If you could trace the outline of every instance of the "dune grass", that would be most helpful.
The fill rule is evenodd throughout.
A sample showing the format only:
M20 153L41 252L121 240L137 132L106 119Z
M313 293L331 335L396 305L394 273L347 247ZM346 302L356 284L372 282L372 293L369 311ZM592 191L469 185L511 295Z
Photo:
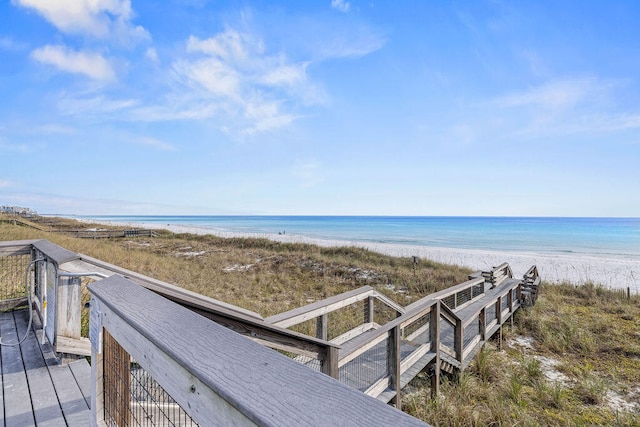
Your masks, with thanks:
M404 392L402 406L405 411L433 425L451 426L502 425L640 425L639 407L632 404L640 400L640 295L629 299L623 294L590 284L581 286L564 285L545 285L535 307L517 311L514 328L508 327L503 330L506 342L501 352L490 342L477 356L470 369L455 378L444 378L439 398L431 399L426 374L421 374ZM229 239L162 232L154 238L114 239L80 239L57 233L0 223L0 241L45 238L70 250L94 257L259 313L265 317L365 285L371 285L404 306L428 294L466 280L469 270L421 260L415 271L411 259L385 256L360 248L323 248L311 245L278 243L264 239ZM59 226L67 229L97 227L63 219ZM56 227L56 220L47 219L47 227Z

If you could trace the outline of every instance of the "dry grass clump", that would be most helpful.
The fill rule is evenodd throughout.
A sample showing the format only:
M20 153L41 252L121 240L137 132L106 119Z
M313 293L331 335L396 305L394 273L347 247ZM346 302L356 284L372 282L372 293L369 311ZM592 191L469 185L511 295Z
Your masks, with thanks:
M457 381L453 379L445 380L437 399L431 401L428 386L404 397L403 404L409 413L437 426L518 425L601 425L640 426L640 351L640 296L636 295L629 299L622 293L593 285L579 286L564 284L546 286L535 307L518 311L514 328L505 328L504 333L507 344L504 351L498 351L494 345L487 345L476 357L470 368ZM515 344L515 337L533 337L533 349Z

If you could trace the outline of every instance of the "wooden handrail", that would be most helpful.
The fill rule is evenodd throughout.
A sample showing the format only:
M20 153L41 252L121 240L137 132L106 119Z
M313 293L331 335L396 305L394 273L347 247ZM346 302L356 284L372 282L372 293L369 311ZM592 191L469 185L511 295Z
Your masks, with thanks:
M364 286L357 289L350 291L285 312L266 318L265 321L272 324L286 328L306 321L366 299L370 296L375 296L375 290L370 286Z
M326 425L426 425L420 421L302 365L252 342L120 276L116 275L88 286L96 302L92 307L92 318L100 323L92 326L98 331L104 328L167 392L199 425L219 425L242 424L278 426L294 426L320 423ZM97 345L92 347L92 425L100 423L104 414L100 388L103 357ZM97 331L94 340L100 341ZM126 393L123 398L130 399Z
M462 283L445 289L428 295L409 305L404 309L409 310L413 308L429 302L433 300L441 300L462 290L485 283L485 279L482 277L470 279Z

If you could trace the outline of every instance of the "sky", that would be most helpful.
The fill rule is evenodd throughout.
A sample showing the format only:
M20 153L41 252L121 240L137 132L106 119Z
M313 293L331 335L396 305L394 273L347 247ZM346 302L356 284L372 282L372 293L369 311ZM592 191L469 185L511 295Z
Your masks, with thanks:
M306 1L142 0L6 0L0 3L0 205L26 206L44 214L113 215L325 215L492 216L640 216L640 1L504 0L439 1L313 0Z

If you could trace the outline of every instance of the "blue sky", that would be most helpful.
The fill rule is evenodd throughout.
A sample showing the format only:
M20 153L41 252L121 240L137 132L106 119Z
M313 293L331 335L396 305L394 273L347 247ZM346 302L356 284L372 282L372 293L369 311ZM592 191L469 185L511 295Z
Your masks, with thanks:
M640 1L371 1L345 0L258 2L244 1L9 0L0 4L0 204L27 206L41 213L94 214L214 214L640 216Z

